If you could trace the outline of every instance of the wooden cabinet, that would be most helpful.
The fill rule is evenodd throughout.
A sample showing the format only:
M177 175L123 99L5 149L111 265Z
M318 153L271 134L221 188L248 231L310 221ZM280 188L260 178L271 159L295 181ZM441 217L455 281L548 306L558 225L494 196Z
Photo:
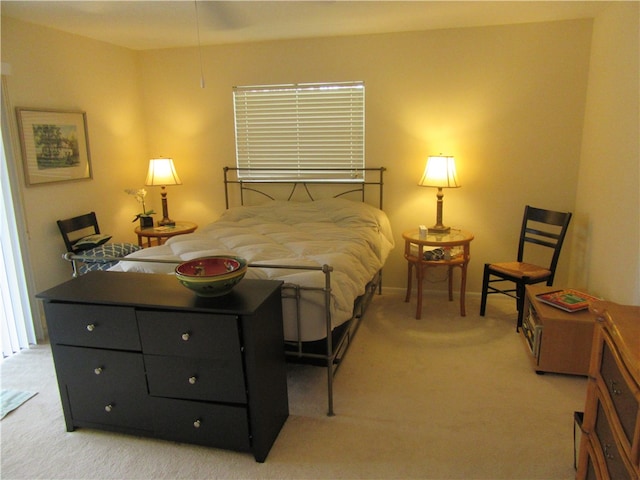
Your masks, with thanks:
M39 294L43 300L67 430L72 431L78 427L95 428L249 452L260 462L264 461L288 415L288 406L280 288L282 282L244 279L227 296L203 299L182 286L173 276L130 273L92 272Z
M593 344L583 424L577 475L577 479L628 479L637 480L640 476L640 306L624 306L602 301L594 303L590 309L597 322Z
M539 301L535 295L556 290L557 287L542 285L527 285L524 306L523 323L519 331L528 351L533 368L538 373L549 372L579 375L588 375L595 322L592 316L587 310L569 313Z

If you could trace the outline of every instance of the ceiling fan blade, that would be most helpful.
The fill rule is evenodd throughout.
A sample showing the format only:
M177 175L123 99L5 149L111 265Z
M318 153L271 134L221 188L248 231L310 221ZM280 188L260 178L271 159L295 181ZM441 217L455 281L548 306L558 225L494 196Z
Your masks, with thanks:
M244 2L222 1L201 1L195 0L198 8L200 26L205 29L224 30L237 29L245 27L249 25L248 20L242 12L241 4Z

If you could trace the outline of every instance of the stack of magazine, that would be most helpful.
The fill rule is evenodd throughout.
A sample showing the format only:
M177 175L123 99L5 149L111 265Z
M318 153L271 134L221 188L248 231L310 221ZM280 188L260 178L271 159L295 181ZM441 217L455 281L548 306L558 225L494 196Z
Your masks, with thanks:
M548 292L536 295L537 298L542 302L568 312L576 312L588 308L591 303L600 299L586 293L572 289L564 289L560 290Z

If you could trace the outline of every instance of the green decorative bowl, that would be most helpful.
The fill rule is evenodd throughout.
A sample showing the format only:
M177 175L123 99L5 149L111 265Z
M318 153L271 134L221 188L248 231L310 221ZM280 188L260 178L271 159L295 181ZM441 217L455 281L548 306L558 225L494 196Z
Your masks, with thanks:
M197 296L208 297L215 297L227 294L233 289L236 284L240 282L246 273L247 269L247 262L244 258L229 256L212 256L194 259L183 263L177 266L175 270L176 276L181 284L195 292Z

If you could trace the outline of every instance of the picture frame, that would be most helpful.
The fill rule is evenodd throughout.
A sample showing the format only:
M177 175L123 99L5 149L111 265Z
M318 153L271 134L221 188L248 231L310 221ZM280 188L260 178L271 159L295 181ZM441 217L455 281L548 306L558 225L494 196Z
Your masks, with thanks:
M92 171L89 146L86 113L82 111L50 110L36 109L18 107L16 110L21 148L25 174L25 180L28 186L62 182L92 179Z

